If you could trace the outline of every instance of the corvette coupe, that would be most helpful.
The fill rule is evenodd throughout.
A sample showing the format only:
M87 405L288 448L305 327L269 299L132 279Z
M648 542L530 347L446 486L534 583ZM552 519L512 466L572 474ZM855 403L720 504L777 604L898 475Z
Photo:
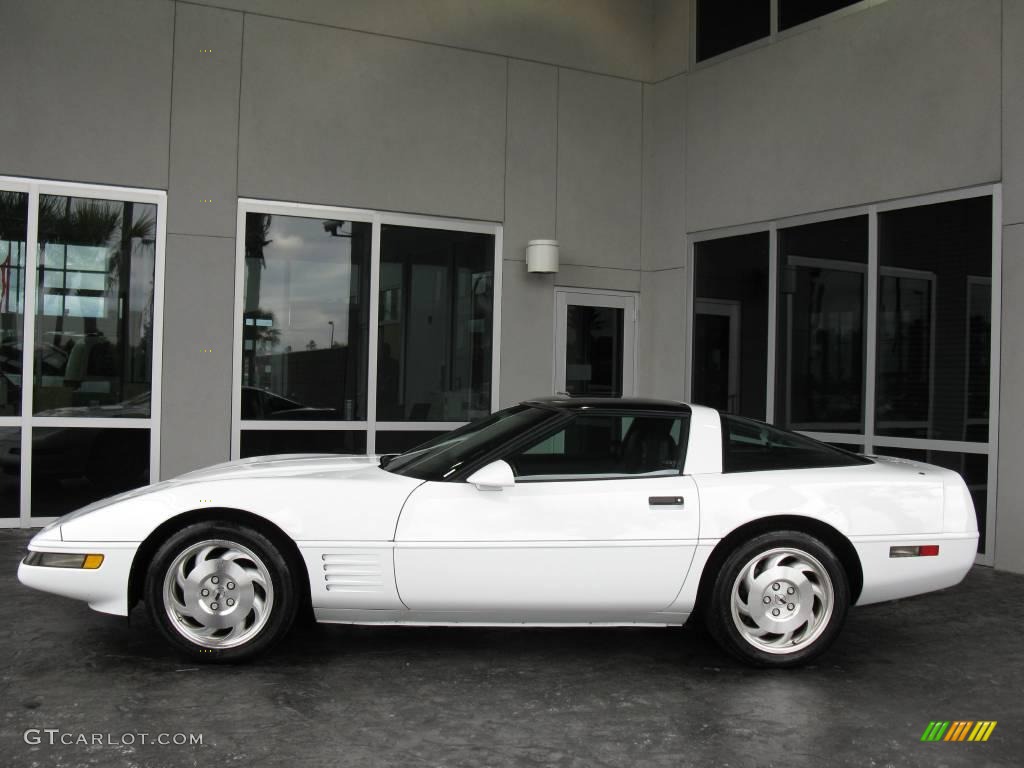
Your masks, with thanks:
M956 585L974 562L978 533L974 508L965 483L954 471L902 459L856 455L775 427L697 405L642 399L545 398L512 406L402 454L381 456L291 455L252 458L211 467L103 500L61 518L35 535L19 568L19 580L30 587L87 601L96 611L124 615L141 599L163 636L182 652L203 660L236 661L263 652L287 632L301 609L323 622L364 624L554 626L680 625L698 615L724 650L753 665L787 667L806 662L824 651L840 631L849 607L895 599Z

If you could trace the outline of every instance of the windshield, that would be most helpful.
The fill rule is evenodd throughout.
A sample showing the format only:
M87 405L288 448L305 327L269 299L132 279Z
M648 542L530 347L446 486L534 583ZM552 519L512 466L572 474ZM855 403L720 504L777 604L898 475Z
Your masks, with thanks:
M484 419L470 423L454 431L440 436L392 459L385 467L387 471L423 480L445 480L457 472L507 442L557 415L554 411L542 408L519 405L498 412Z

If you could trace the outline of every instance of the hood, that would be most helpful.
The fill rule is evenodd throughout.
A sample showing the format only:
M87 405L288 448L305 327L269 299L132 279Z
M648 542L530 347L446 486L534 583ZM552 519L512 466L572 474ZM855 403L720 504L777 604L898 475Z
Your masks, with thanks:
M179 483L231 479L313 476L358 470L379 465L379 456L324 454L282 454L278 455L254 457L223 463L186 473L175 478L169 482Z

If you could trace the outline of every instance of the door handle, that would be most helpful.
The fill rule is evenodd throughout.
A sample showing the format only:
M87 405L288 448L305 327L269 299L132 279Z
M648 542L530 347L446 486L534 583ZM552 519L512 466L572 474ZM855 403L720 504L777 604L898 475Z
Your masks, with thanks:
M648 500L650 506L683 506L685 502L683 497L679 496L651 496Z

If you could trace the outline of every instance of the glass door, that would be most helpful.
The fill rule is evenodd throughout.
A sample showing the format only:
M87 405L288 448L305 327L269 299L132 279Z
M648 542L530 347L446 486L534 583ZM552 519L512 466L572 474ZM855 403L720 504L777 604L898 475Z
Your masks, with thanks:
M635 395L636 294L592 292L574 289L556 291L556 346L554 391L580 397L620 397Z

